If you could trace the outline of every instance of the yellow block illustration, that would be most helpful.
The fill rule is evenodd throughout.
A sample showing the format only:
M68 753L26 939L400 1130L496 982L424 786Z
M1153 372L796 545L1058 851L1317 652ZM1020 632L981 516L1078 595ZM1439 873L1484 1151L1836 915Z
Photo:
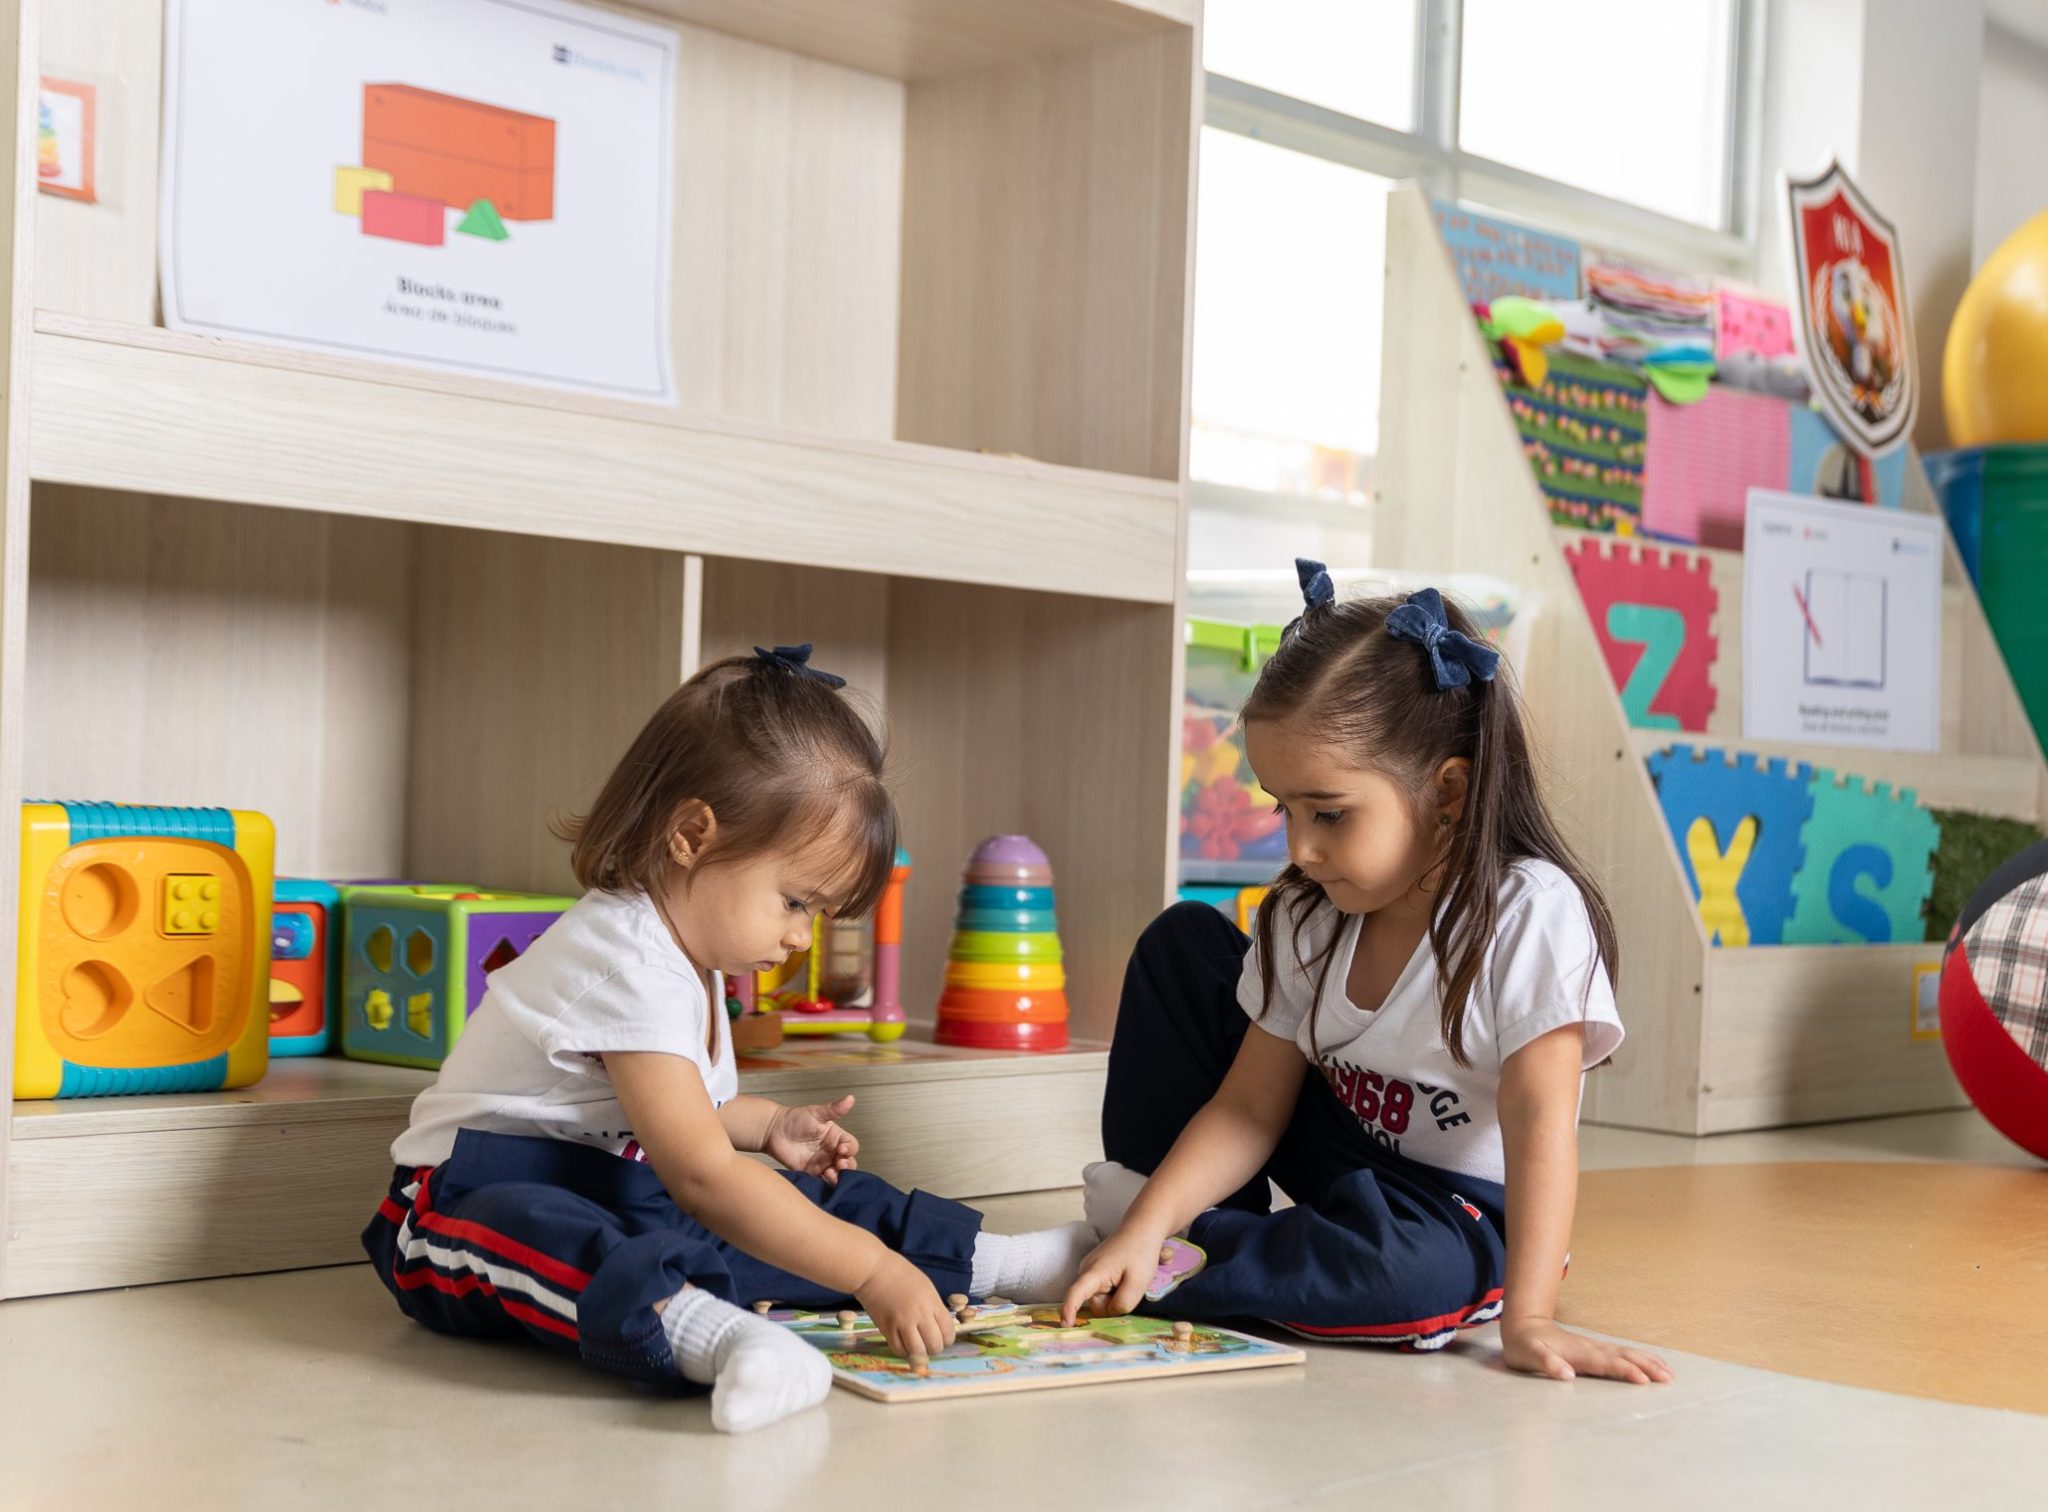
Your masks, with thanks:
M333 207L335 212L359 218L362 212L362 196L366 189L389 190L393 187L393 176L386 170L344 165L335 168Z

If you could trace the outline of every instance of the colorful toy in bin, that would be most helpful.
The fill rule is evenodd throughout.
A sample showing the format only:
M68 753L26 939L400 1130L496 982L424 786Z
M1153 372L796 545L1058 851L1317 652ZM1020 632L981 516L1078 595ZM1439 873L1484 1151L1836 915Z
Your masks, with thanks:
M905 1033L906 1019L900 1000L900 958L904 888L912 872L911 856L899 847L892 872L870 928L865 921L816 918L812 946L757 978L752 1003L745 1005L754 1017L780 1012L782 1035L812 1035L857 1032L877 1042L895 1041Z
M483 1000L487 975L520 956L575 900L563 897L515 892L491 892L441 885L352 885L341 889L345 904L343 1051L355 1059L436 1070L457 1041L467 1020Z
M279 879L275 885L270 941L269 995L270 1055L287 1057L326 1054L335 1047L340 1001L340 961L341 892L330 883L300 879Z
M1044 852L1026 836L1008 834L983 841L964 868L935 1037L939 1044L991 1049L1057 1050L1066 1047L1068 1010L1062 952L1055 913L1052 869Z
M206 1091L250 1085L268 1068L269 1040L267 957L271 931L274 831L265 815L237 810L32 801L23 806L14 1095L25 1100L124 1093Z
M1279 629L1192 618L1186 622L1185 684L1180 810L1180 854L1184 859L1214 862L1270 863L1275 871L1286 859L1285 826L1246 763L1237 712L1252 690L1259 669L1278 646Z

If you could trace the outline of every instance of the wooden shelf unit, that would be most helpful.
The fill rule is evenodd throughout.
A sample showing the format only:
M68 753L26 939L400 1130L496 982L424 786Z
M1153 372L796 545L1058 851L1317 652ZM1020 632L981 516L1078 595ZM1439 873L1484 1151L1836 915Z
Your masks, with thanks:
M282 874L430 876L557 891L573 885L548 820L585 802L652 707L703 660L771 642L816 641L819 664L849 675L888 735L914 877L907 897L904 990L914 1023L936 1003L959 865L987 833L1029 832L1054 858L1077 1037L1107 1038L1127 947L1173 890L1193 165L1200 111L1199 1L646 0L636 12L679 26L672 345L681 403L662 409L171 332L155 324L162 0L0 0L18 147L7 187L5 513L0 516L0 812L25 793L257 808L276 820ZM372 1068L279 1064L255 1092L82 1109L24 1105L0 1125L0 1295L337 1260L340 1229L410 1093ZM886 1155L941 1189L994 1192L1072 1180L1094 1143L1100 1055L1039 1062L986 1057L896 1080L862 1101ZM101 83L101 204L34 197L34 82L40 70ZM0 827L0 984L13 979L17 837ZM192 1227L149 1239L115 1208L148 1190L152 1215ZM786 1073L807 1089L841 1081L843 1065ZM14 1005L0 993L0 1064L10 1064ZM965 1118L941 1158L926 1147L945 1115Z
M519 388L43 312L37 317L30 462L36 481L715 554L1165 603L1175 596L1178 484L911 443L834 437Z
M18 1105L13 1122L10 1295L23 1296L361 1260L358 1235L389 1179L388 1149L429 1073L328 1058L279 1062L260 1084L239 1092L194 1096L121 1097ZM790 1101L813 1099L824 1085L857 1095L865 1166L886 1171L899 1183L966 1199L1066 1185L1099 1150L1096 1128L1107 1058L1099 1045L1028 1058L915 1045L903 1060L861 1046L804 1046L783 1059L825 1058L817 1067L743 1070L741 1089Z
M1631 729L1563 552L1580 533L1554 528L1422 190L1411 185L1394 190L1389 200L1377 548L1388 565L1485 573L1519 584L1534 604L1529 653L1519 670L1546 761L1546 789L1572 841L1603 883L1616 917L1623 965L1618 997L1629 1037L1612 1065L1588 1077L1584 1116L1598 1122L1692 1134L1959 1106L1964 1102L1938 1041L1911 1034L1916 972L1940 961L1939 944L1721 949L1710 947L1642 757L1672 741L1782 755L1918 791L1930 802L2037 821L2048 809L2048 768L1951 540L1944 570L1942 750L1934 756L1840 747L1763 744L1741 740L1741 554L1671 547L1708 558L1718 597L1717 706L1703 734ZM1909 459L1906 508L1937 513L1917 457Z

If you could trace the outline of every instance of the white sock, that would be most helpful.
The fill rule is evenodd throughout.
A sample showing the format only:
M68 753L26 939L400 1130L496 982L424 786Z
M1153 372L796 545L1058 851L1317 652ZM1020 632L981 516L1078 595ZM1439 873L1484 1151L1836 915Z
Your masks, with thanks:
M1112 1161L1100 1161L1084 1167L1084 1211L1088 1223L1100 1239L1107 1239L1121 1227L1124 1217L1149 1179L1146 1175L1132 1170Z
M999 1295L1021 1301L1058 1300L1079 1273L1081 1263L1097 1244L1096 1236L1086 1223L1076 1222L1054 1228L1013 1235L981 1234L977 1237L971 1265L970 1294L979 1297Z
M729 1304L698 1288L686 1287L669 1301L661 1314L662 1327L685 1379L713 1386L711 1413L715 1428L737 1434L759 1428L822 1402L831 1388L832 1372L824 1354L783 1327Z

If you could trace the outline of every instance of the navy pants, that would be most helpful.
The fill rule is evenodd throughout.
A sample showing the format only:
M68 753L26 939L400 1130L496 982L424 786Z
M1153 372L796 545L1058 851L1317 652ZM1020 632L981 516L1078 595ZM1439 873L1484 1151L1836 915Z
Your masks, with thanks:
M373 1265L408 1317L444 1333L482 1337L526 1337L616 1374L671 1387L686 1386L653 1306L690 1284L743 1307L761 1299L809 1309L844 1306L850 1299L739 1252L676 1208L651 1166L566 1141L463 1130L448 1161L431 1168L401 1169L362 1238ZM967 1292L980 1215L960 1204L920 1192L905 1193L856 1170L829 1187L814 1177L783 1174L829 1215L871 1232L918 1267L942 1295Z
M1188 1237L1207 1252L1207 1266L1147 1311L1204 1321L1258 1316L1310 1337L1434 1348L1499 1314L1505 1247L1504 1190L1496 1183L1421 1165L1380 1147L1307 1064L1295 1112L1265 1170L1247 1186L1195 1220ZM1148 1175L1156 1169L1190 1120L1218 1090L1251 1023L1235 999L1249 940L1213 906L1185 902L1168 909L1142 933L1127 969L1111 1053L1102 1123L1106 1157ZM1268 1178L1297 1205L1273 1213Z

